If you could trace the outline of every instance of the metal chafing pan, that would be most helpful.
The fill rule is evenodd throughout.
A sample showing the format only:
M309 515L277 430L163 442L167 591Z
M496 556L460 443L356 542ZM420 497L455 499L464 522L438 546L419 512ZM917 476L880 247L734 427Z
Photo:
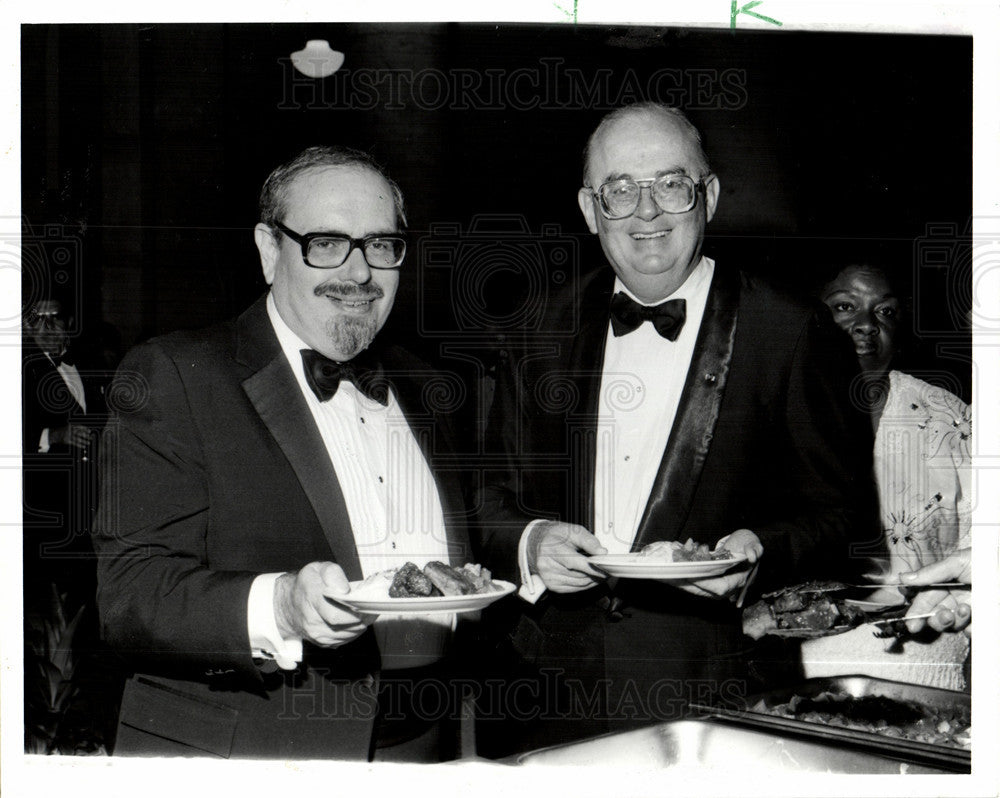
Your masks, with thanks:
M906 739L768 714L768 709L787 702L796 696L809 698L828 691L841 692L856 698L877 696L904 701L914 701L934 709L971 711L971 700L969 694L858 675L810 679L795 685L748 698L744 710L737 711L719 708L696 707L712 717L741 725L806 739L813 739L911 762L940 767L952 772L968 773L971 769L971 752L964 749L914 741Z
M742 777L752 774L764 775L806 773L880 774L937 774L949 771L930 764L918 764L890 758L874 752L829 745L820 741L798 738L770 730L747 728L714 719L675 721L532 752L513 758L507 763L525 766L588 765L660 768L677 771L737 773Z

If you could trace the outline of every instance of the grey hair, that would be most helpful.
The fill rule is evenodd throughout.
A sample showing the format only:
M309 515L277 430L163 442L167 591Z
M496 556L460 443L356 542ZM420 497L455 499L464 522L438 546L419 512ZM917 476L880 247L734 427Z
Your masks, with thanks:
M400 188L370 155L362 151L342 146L325 145L306 148L293 159L275 168L266 179L259 196L259 207L260 221L274 229L276 222L281 221L287 212L286 202L288 189L294 179L307 170L326 167L349 166L370 170L378 175L388 183L392 192L396 215L396 222L400 229L405 229L407 224L403 196Z
M592 147L599 134L611 125L622 119L633 116L659 116L676 121L695 143L698 157L705 174L709 173L711 169L702 145L702 135L697 128L680 109L653 101L647 101L621 107L605 115L587 140L583 153L583 185L588 186Z

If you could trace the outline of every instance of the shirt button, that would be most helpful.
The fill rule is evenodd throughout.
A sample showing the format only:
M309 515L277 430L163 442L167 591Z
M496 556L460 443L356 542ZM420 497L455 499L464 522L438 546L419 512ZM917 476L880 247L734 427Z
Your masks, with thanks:
M626 455L625 454L624 459L626 462L630 460L630 455Z
M360 423L364 424L365 423L365 419L364 417L360 417Z
M396 548L396 544L393 540L393 542L391 542L391 548L394 549Z
M384 483L384 480L382 476L377 476L378 480L380 483Z

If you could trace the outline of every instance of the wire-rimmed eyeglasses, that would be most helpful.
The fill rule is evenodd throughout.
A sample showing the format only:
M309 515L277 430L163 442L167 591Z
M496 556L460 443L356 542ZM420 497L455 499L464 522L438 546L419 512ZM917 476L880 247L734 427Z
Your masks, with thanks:
M607 219L614 220L630 217L637 209L641 199L642 188L648 188L654 202L661 211L673 214L683 213L692 209L697 202L698 194L714 176L710 174L696 181L685 174L667 174L656 177L641 179L624 178L608 181L591 193L597 200L602 213Z

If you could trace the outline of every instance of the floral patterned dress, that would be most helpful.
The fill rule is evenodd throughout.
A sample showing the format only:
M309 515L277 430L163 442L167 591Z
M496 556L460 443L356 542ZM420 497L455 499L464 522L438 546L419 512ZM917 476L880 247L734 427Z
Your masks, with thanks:
M890 392L875 436L874 471L878 487L881 520L889 553L885 581L895 581L899 573L915 570L970 545L971 507L969 492L971 457L971 408L950 392L898 371L889 372ZM967 635L951 633L902 641L874 638L872 625L865 625L843 634L804 642L801 651L807 678L855 673L951 689L965 689L963 666L970 650ZM870 598L898 604L904 600L895 588L883 588Z

